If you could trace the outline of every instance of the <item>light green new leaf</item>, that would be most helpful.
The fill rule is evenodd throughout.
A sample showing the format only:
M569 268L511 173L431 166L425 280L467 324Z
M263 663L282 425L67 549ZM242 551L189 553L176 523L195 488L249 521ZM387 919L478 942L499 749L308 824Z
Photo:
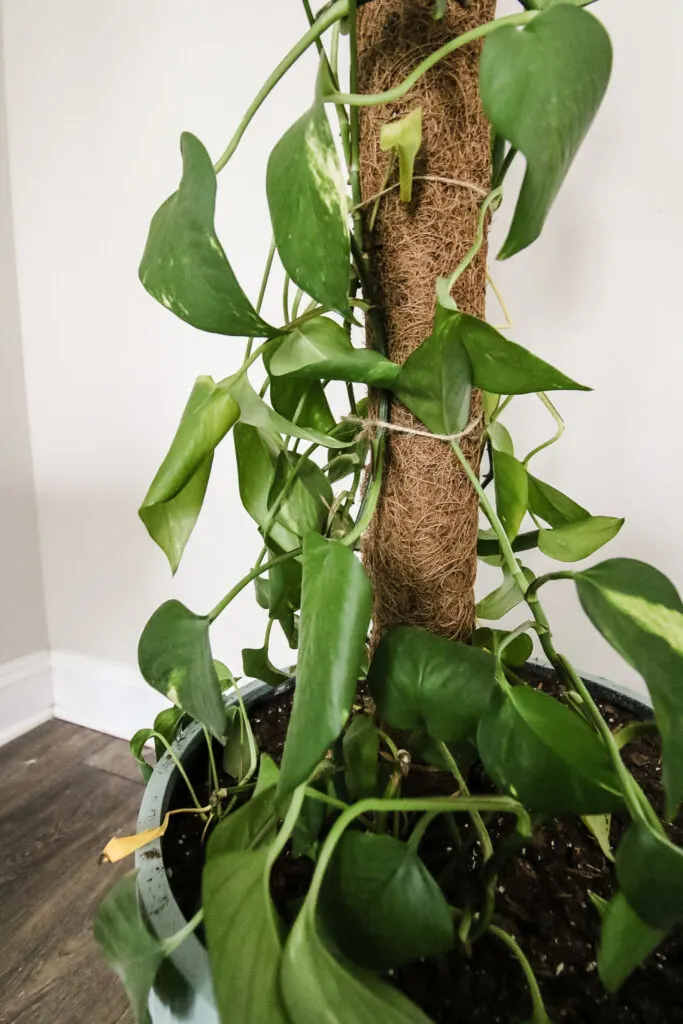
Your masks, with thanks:
M468 355L457 334L450 319L436 320L434 332L408 357L391 389L397 396L433 433L450 434L460 431L467 425L469 419L472 382L472 372Z
M325 307L347 314L350 261L350 246L347 201L336 149L323 104L318 96L314 104L285 134L276 145L268 160L266 180L267 194L276 245L285 270L296 284Z
M616 992L633 971L637 967L657 948L666 937L667 932L654 929L641 920L628 903L622 892L617 892L607 906L603 916L600 942L597 959L600 978L607 991Z
M648 823L637 821L632 824L622 839L616 854L616 870L619 884L627 901L638 916L653 929L667 931L683 922L683 849L673 844L664 834L654 830Z
M343 738L343 756L345 767L345 782L350 796L356 800L376 795L379 764L378 758L380 742L378 733L370 716L365 714L356 714Z
M291 677L276 668L270 661L267 648L263 647L256 649L242 648L242 658L243 670L245 677L258 679L270 686L276 687L287 681Z
M548 213L582 141L601 103L611 73L612 51L609 37L600 23L590 14L568 3L558 3L536 17L521 30L505 25L486 39L480 65L480 90L485 112L494 129L526 156L527 168L510 230L498 258L507 258L532 243L540 234Z
M496 785L535 811L552 816L608 813L622 807L619 784L603 744L595 731L576 713L547 694L524 686L517 686L504 693L496 694L479 725L477 744L484 766Z
M420 148L422 139L422 110L419 106L401 119L388 122L381 127L380 134L380 149L385 152L396 149L399 157L399 171L400 197L401 201L407 203L411 201L415 158Z
M334 437L292 422L280 415L258 396L252 387L247 377L244 375L229 382L230 392L240 407L240 422L257 428L314 442L328 448L343 448L348 446L347 442L338 440Z
M683 604L674 585L658 570L640 561L629 559L611 559L578 573L575 580L582 607L594 625L608 642L643 676L652 697L657 725L662 738L663 769L662 774L667 806L667 814L671 819L683 797L683 698Z
M215 384L211 377L203 376L197 378L169 450L160 467L139 510L139 515L152 538L167 555L173 572L177 570L183 552L201 509L210 475L214 450L239 417L240 408L225 386Z
M373 349L358 349L354 347L342 325L323 316L311 319L286 335L268 360L270 373L276 377L289 375L314 380L325 379L364 383L387 388L398 376L401 368Z
M463 739L473 734L495 688L495 659L489 652L435 635L419 627L397 626L383 637L373 657L368 676L368 683L382 718L397 729L424 729L434 738L448 743Z
M161 605L154 613L145 627L138 646L138 661L141 672L146 681L175 705L200 722L220 741L224 736L226 721L220 686L213 660L209 640L209 617L195 614L178 601L170 600Z
M567 496L552 486L542 481L528 473L528 495L530 511L554 528L589 517L590 513Z
M405 844L390 836L347 830L338 844L324 879L319 906L319 911L325 931L348 959L368 969L386 971L423 958L444 954L453 948L455 940L453 917L442 891L417 854Z
M280 1001L278 981L282 951L281 946L281 928L269 895L267 877L268 847L246 852L213 853L211 840L202 877L202 900L207 943L212 972L213 987L221 1019L238 1021L242 1024L290 1024Z
M586 391L591 389L576 382L551 365L514 342L507 339L488 323L476 317L452 311L449 315L449 331L459 338L467 351L472 367L472 379L475 386L491 393L513 395L560 390L573 390Z
M501 618L516 607L524 600L524 596L513 576L509 572L504 572L503 582L495 589L478 602L475 609L478 619L496 620ZM534 577L533 572L527 568L521 567L528 582L532 581Z
M511 436L507 428L499 421L494 421L487 426L487 433L495 450L501 451L514 456L514 444Z
M209 156L203 144L193 135L186 132L181 137L183 172L178 191L168 198L153 217L139 272L141 282L147 291L170 311L198 329L218 334L242 336L267 336L275 332L258 315L242 290L215 233L214 222L216 190L216 176Z
M304 538L302 597L300 629L300 650L297 669L297 684L282 761L279 792L286 795L307 778L341 731L350 711L364 656L372 603L371 587L362 565L350 549L337 542L312 534Z
M398 989L375 975L343 962L333 956L318 933L315 920L315 910L305 904L299 914L285 945L280 980L282 995L290 1024L367 1024L432 1024L419 1008L400 993Z
M623 525L624 519L600 516L589 517L562 525L551 530L539 529L538 547L541 552L559 561L572 562L586 558L610 541L619 531Z
M508 536L512 541L517 535L528 506L528 491L527 474L523 465L513 456L501 451L494 450L493 456L494 483L496 499L496 510Z
M122 877L99 904L94 923L94 935L110 967L122 981L138 1024L150 1024L151 1020L148 1010L148 997L157 973L166 953L160 942L148 931L139 909L136 885L136 871Z

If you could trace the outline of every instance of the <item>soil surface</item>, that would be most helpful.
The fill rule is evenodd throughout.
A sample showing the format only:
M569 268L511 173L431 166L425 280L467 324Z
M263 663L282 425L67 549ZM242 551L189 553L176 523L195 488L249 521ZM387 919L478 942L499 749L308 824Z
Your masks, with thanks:
M539 981L549 1016L555 1024L672 1024L683 1019L683 930L673 934L625 984L616 996L605 993L596 970L596 944L599 934L599 916L589 897L589 891L608 899L615 888L613 867L579 819L567 819L542 826L521 852L504 866L499 876L495 920L518 939ZM520 1024L531 1019L531 1002L519 964L496 938L487 935L472 945L469 957L462 949L440 959L412 964L392 973L391 980L438 1024ZM175 897L186 916L191 916L199 906L203 825L195 815L173 816L163 844L164 856ZM291 708L291 693L270 697L252 709L252 722L259 747L279 761ZM272 889L274 899L285 920L291 917L311 878L313 863L305 857L296 860L288 851L274 867ZM624 749L625 761L659 813L663 810L659 740L645 735ZM458 877L448 866L452 861L452 843L440 818L420 844L420 855L440 883L449 901L458 906ZM410 776L410 795L428 795L453 790L451 777L416 773ZM597 701L611 728L633 720L634 715L605 700ZM495 846L510 830L510 820L500 819L487 823ZM469 775L472 792L491 791L487 781L476 767ZM554 693L554 684L543 674L532 669L528 678L532 684ZM683 846L683 818L668 830L672 839ZM611 834L613 846L628 822L614 819ZM206 765L194 764L194 775L199 784L206 773Z

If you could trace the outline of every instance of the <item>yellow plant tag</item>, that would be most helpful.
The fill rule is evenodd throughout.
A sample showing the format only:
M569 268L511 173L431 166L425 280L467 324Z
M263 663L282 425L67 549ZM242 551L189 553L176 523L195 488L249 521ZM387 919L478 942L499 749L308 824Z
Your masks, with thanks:
M202 808L183 808L169 811L160 826L129 836L112 838L105 847L99 859L99 863L115 863L129 856L158 838L162 837L166 832L170 818L173 814L186 813L205 813L211 810L209 806Z

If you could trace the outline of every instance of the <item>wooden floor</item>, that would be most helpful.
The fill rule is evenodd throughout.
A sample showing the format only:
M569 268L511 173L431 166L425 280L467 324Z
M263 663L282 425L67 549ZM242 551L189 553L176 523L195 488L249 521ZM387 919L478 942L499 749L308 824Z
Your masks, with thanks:
M0 749L0 1024L132 1024L133 1018L118 979L109 973L92 938L92 921L95 907L115 878L133 866L129 862L115 867L98 864L98 855L112 834L134 832L142 784L125 742L55 720L45 724Z

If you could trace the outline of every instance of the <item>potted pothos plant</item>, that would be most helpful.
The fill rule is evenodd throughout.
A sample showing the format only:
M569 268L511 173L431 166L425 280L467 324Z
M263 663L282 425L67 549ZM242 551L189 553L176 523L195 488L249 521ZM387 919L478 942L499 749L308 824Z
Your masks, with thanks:
M512 221L499 258L509 258L535 241L608 84L612 56L608 34L584 0L522 0L519 12L495 19L491 0L334 0L315 15L303 0L310 27L262 86L216 164L195 135L183 134L181 184L154 214L139 273L151 296L195 329L248 340L227 344L225 380L197 377L169 449L140 508L141 519L175 572L202 506L218 444L234 443L241 501L263 537L262 554L207 614L168 600L149 618L138 647L141 674L172 703L131 745L148 782L137 835L108 845L107 860L136 851L137 869L115 885L98 908L95 936L128 991L137 1020L234 1024L412 1024L429 1021L673 1021L682 983L683 855L678 812L683 792L683 605L672 583L655 567L622 557L585 563L619 531L623 520L591 513L531 471L544 442L520 458L501 419L510 402L540 396L560 436L563 426L549 392L587 389L485 320L486 240L490 217L510 204ZM320 60L310 106L274 145L265 173L273 236L259 297L253 304L239 285L213 223L217 181L263 102L302 53L316 46ZM650 703L586 682L556 646L542 600L545 590L574 586L588 621L644 678ZM213 656L210 627L248 586L264 614L265 642L228 668ZM265 321L260 307L276 258L285 274L282 324ZM472 590L477 556L500 568L503 582L475 607ZM298 656L293 670L274 667L268 647L272 628L281 629ZM325 390L331 381L346 382L349 413L334 416ZM517 198L507 196L507 170L524 159L527 168ZM536 575L522 560L531 548L548 557L547 571ZM340 70L340 38L346 33L350 71ZM143 754L152 739L159 757L153 770ZM546 656L545 668L531 659L534 638ZM495 624L510 611L519 617L510 629ZM352 332L366 324L367 348Z

